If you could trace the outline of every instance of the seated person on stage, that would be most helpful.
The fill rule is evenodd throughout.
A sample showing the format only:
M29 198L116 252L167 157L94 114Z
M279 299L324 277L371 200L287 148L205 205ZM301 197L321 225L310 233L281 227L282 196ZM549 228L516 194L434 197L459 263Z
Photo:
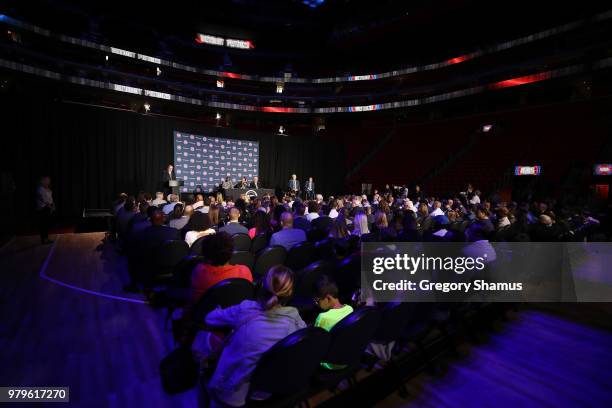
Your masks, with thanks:
M205 258L204 263L198 264L194 269L192 273L191 284L191 303L196 304L206 291L217 283L223 280L233 278L241 278L252 282L253 278L250 269L244 265L230 265L229 262L233 253L234 245L232 237L226 233L220 232L205 239L202 246L202 254Z
M248 187L250 188L257 189L261 188L260 185L258 178L258 176L253 176L253 178L251 182L250 182Z
M178 195L174 194L170 194L169 197L169 203L163 206L162 210L164 214L168 215L173 212L174 207L178 202L179 204L179 199Z
M338 298L338 288L335 282L328 275L322 275L315 284L315 303L324 311L318 315L313 326L322 328L329 331L340 321L353 312L353 308L349 305L343 305ZM341 369L346 366L338 365L322 362L321 365L328 369Z
M243 177L235 186L234 184L234 188L241 189L248 188L249 183L248 182L246 177Z
M226 232L231 235L235 234L240 233L248 234L248 229L242 225L241 225L239 221L241 214L240 210L236 207L232 207L229 211L229 219L228 223L224 226L220 228L220 231Z
M225 340L223 348L211 349L212 342L204 331L199 333L192 347L198 359L206 358L220 352L220 357L214 373L206 385L206 393L212 402L209 406L245 406L250 386L250 378L261 356L279 341L295 331L306 327L296 308L286 306L292 295L294 278L291 270L284 266L279 265L271 268L266 275L257 300L245 300L239 304L224 309L218 308L209 313L204 321L209 327L228 328L234 330L230 338ZM268 396L259 392L254 398L262 399Z
M269 214L268 215L265 211L257 210L253 217L253 228L249 229L248 233L251 239L254 239L257 235L262 234L268 234L272 231Z
M281 230L273 234L270 241L270 246L279 245L284 247L288 252L294 245L307 240L306 234L302 229L293 228L293 215L289 212L284 212L281 216Z
M156 197L151 203L151 205L158 207L158 206L166 204L168 202L164 199L164 195L163 192L156 192Z
M196 240L200 238L208 235L215 234L216 231L212 228L212 224L208 215L197 211L192 214L192 215L187 223L183 228L182 231L185 232L185 240L187 244L191 247Z
M201 194L197 194L195 197L195 201L193 205L193 210L197 210L204 206L204 196Z

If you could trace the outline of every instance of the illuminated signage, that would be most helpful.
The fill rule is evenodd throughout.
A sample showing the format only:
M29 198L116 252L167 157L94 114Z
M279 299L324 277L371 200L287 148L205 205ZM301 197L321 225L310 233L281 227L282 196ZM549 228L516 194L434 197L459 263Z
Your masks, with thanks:
M232 48L243 49L254 49L255 47L252 41L248 40L242 40L238 39L226 38L205 34L197 33L195 40L198 43L219 46L224 46Z
M514 171L515 176L539 176L541 173L541 166L515 166L515 173Z
M594 167L594 175L606 176L611 175L612 175L612 164L596 164Z

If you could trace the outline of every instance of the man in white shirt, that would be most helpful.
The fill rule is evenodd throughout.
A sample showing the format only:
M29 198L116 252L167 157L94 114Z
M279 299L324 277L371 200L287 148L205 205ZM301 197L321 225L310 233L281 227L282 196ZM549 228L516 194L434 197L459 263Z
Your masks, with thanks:
M197 210L204 206L204 198L202 194L197 194L195 198L195 202L196 201L193 205L192 204L193 210Z
M308 202L308 215L307 213L306 218L309 222L319 217L318 211L319 211L319 204L313 201Z
M163 208L162 210L166 215L170 214L174 210L174 206L178 203L179 203L179 199L178 195L172 194L169 197L170 203L166 204Z
M434 217L440 215L444 215L444 213L441 208L441 202L439 201L435 201L433 204L433 210L430 215L432 217Z
M156 206L163 205L161 204L166 204L167 202L164 198L163 192L156 192L156 197L151 203L151 205Z

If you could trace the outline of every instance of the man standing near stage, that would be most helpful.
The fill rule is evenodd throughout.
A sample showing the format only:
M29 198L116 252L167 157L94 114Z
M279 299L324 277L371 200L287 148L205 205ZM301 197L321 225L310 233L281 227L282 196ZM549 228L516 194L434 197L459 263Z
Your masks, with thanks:
M315 184L312 177L309 177L305 184L306 200L310 200L314 199L315 195Z
M295 194L296 198L298 196L300 189L300 183L298 179L297 181L297 177L296 174L292 174L288 184L289 192Z
M161 181L162 185L162 187L165 193L164 196L167 197L172 191L172 189L168 186L168 182L172 180L176 180L176 177L174 172L174 168L172 164L169 164L166 169L162 173Z

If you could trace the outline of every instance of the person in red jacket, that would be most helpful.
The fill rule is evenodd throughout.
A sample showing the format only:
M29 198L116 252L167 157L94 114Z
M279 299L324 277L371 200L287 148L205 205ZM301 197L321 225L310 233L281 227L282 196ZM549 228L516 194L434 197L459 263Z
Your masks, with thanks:
M228 233L220 232L219 233L208 236L202 246L202 253L205 259L204 263L197 265L192 272L191 285L191 301L193 305L199 300L210 287L223 280L231 278L242 278L252 282L253 278L250 269L244 265L231 265L229 262L233 252L234 246L232 237Z

